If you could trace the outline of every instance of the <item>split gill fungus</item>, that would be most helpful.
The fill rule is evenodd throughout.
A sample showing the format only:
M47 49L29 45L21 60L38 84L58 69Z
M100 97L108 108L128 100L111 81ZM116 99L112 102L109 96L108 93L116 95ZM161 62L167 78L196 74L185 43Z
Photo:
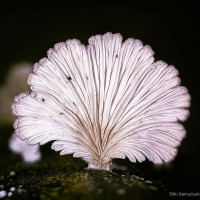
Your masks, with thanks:
M169 162L177 155L177 148L185 135L185 128L179 123L186 120L189 114L188 108L190 105L190 96L186 88L180 85L180 80L178 76L178 72L174 66L169 65L162 61L158 61L154 62L153 52L150 46L143 45L141 41L132 38L122 41L122 36L119 34L105 33L107 34L92 36L89 40L89 46L82 45L79 40L74 39L64 42L56 44L53 49L49 49L47 58L44 58L34 65L34 71L29 75L28 82L31 88L31 93L23 93L15 97L12 107L13 114L18 117L14 124L15 132L21 139L26 141L28 145L38 144L42 145L48 142L53 141L51 148L56 151L60 151L60 155L71 154L75 157L83 158L88 164L88 168L112 171L112 159L117 158L123 159L126 157L132 162L141 162L147 159L155 163Z

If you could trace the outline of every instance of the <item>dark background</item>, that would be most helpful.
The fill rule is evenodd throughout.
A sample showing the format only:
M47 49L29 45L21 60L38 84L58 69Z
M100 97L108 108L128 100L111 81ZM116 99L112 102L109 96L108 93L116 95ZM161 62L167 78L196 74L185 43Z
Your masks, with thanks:
M183 141L179 149L178 154L173 163L169 166L164 166L159 168L155 168L148 162L137 166L149 166L149 172L166 183L176 186L182 191L195 192L200 192L200 187L198 183L200 179L200 172L199 155L200 151L199 100L199 83L200 53L198 28L200 28L200 4L196 1L183 1L179 2L173 1L144 4L110 2L111 3L101 3L97 1L96 4L82 3L74 1L67 4L63 2L59 3L35 3L33 2L25 4L18 1L16 4L9 3L0 6L0 84L4 83L6 75L11 66L18 62L25 61L34 63L46 55L48 49L58 42L64 41L68 39L75 38L86 44L89 37L96 34L102 34L108 32L116 33L117 32L121 33L124 39L131 37L139 39L145 44L149 44L154 51L156 60L163 60L169 64L173 64L179 71L183 86L187 87L192 98L190 112L190 116L184 124L187 131L187 136ZM7 136L0 132L0 142Z

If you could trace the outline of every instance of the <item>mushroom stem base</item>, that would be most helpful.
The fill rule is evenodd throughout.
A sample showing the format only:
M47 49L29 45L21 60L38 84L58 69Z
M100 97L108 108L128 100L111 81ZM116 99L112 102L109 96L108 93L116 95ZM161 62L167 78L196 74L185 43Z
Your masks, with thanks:
M88 164L88 168L86 169L104 170L105 171L112 171L113 168L112 163L113 162L109 162L107 163L90 163Z

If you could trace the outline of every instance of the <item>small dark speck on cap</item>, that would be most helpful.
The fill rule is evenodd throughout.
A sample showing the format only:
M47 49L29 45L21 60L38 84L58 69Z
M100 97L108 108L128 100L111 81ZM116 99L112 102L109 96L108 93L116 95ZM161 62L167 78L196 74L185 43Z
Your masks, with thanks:
M68 81L69 80L73 80L72 79L70 76L67 76Z

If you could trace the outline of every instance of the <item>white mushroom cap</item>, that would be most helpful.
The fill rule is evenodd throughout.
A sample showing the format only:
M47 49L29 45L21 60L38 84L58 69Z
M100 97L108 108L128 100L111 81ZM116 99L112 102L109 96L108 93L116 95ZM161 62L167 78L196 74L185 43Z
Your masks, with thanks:
M173 66L169 66L162 61L154 62L153 52L149 46L144 46L141 41L132 38L122 42L122 38L120 34L105 33L107 34L94 36L89 39L89 44L87 47L83 45L77 40L68 40L64 43L55 44L54 49L48 50L48 58L44 58L34 65L34 72L29 77L28 82L32 90L31 94L23 93L15 98L15 102L12 107L13 112L18 118L14 125L17 134L21 139L26 140L28 144L44 144L53 140L52 149L57 151L61 151L61 155L73 153L73 157L81 157L89 163L89 167L98 169L111 170L112 166L110 161L114 158L123 158L127 157L131 162L142 161L146 158L155 163L167 162L171 160L176 156L177 148L185 134L183 126L178 122L186 120L189 113L188 108L190 104L190 97L186 88L181 86L177 71Z

